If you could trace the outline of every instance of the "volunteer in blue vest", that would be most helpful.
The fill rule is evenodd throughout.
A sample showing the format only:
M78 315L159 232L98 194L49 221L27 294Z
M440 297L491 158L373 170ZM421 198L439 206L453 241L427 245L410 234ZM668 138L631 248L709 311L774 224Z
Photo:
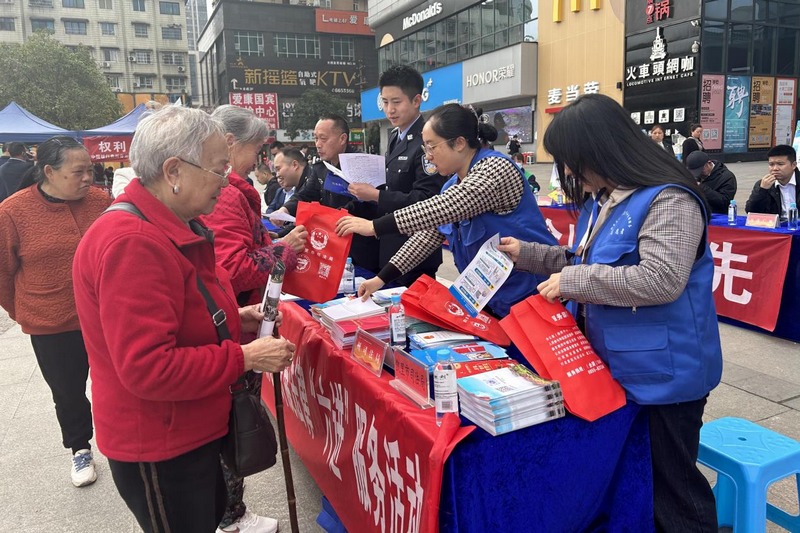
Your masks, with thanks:
M708 394L721 380L722 355L712 290L714 265L707 240L707 226L710 210L696 182L681 163L643 135L621 106L607 96L596 94L581 97L558 114L544 133L544 146L557 164L562 190L580 211L575 246L568 248L503 238L500 249L510 254L518 270L551 276L537 288L546 300L567 299L578 303L578 319L595 351L608 365L612 374L625 389L629 401L645 406L649 420L653 472L655 528L661 532L717 532L715 500L707 481L696 465L702 417Z
M336 225L339 235L356 234L381 237L398 233L411 236L376 276L361 285L358 293L364 298L413 269L448 241L458 270L463 271L486 240L498 233L502 236L512 236L522 240L554 245L557 241L548 231L535 199L519 167L508 156L482 146L482 142L493 142L498 133L493 126L479 121L481 110L454 104L448 104L434 109L422 130L423 148L429 164L435 166L441 175L452 176L444 185L440 194L372 220L344 216ZM516 270L489 302L489 309L498 316L507 316L511 305L536 292L536 287L544 278Z

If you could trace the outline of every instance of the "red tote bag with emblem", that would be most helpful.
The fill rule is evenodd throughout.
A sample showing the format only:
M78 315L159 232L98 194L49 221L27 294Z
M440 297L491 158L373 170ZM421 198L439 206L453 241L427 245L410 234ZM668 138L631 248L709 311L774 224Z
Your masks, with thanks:
M475 335L485 340L503 346L509 346L511 341L496 319L483 312L479 313L477 317L471 317L443 285L426 275L422 275L402 294L401 299L408 315L433 324L454 331Z
M509 315L501 321L501 325L526 359L543 378L560 381L566 409L572 414L588 421L593 421L626 405L625 391L612 376L606 364L600 359L578 327L573 317L560 302L550 303L539 295L533 295L513 306Z
M338 292L343 272L351 246L352 234L342 238L336 234L335 228L338 220L349 214L346 210L329 208L317 203L300 202L298 205L295 225L304 225L309 234L304 250L298 254L296 271L287 272L282 291L313 302L323 302L333 299Z

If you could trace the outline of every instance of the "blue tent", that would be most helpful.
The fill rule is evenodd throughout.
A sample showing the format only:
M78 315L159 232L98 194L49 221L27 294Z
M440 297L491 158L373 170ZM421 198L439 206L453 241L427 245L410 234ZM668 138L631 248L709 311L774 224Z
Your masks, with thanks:
M81 136L85 137L94 136L112 136L133 135L139 120L140 116L146 109L144 104L140 104L130 112L109 125L94 129L81 132Z
M10 142L14 141L26 143L39 143L57 135L67 135L73 137L77 136L76 132L64 129L49 123L31 113L12 101L0 113L0 142Z

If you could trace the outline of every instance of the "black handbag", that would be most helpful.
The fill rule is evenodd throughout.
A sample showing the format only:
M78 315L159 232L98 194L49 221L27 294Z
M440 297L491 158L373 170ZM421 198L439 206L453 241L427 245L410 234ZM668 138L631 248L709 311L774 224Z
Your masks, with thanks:
M232 395L232 402L229 420L229 433L223 438L221 455L224 462L238 477L245 477L266 470L276 464L278 447L276 436L266 409L258 396L254 394L247 379L247 374L243 374L229 389ZM218 334L219 342L231 339L227 325L225 312L219 309L198 274L196 280L198 288L206 302L207 307ZM125 211L142 219L147 220L138 208L131 203L119 202L110 206L105 212L116 211Z
M223 438L221 455L223 460L230 470L242 478L265 470L275 465L277 460L278 442L268 414L260 398L253 393L245 373L229 388L232 395L232 402L229 420L229 433ZM197 285L205 300L213 321L217 329L220 342L230 338L224 311L219 309L198 275Z

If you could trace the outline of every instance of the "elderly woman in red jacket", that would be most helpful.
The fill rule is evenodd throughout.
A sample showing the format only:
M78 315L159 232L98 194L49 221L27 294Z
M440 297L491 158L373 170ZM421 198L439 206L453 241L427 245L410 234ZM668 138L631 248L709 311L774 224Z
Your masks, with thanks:
M196 220L198 216L210 213L228 182L229 156L223 125L201 110L169 106L140 122L130 148L131 163L140 179L133 181L116 201L132 203L144 218L121 211L107 213L92 226L76 252L73 273L77 309L83 328L90 362L98 448L107 456L116 487L144 531L214 532L223 514L227 493L220 464L221 438L227 433L231 398L229 388L243 372L253 369L269 372L280 371L291 362L295 347L285 339L264 338L242 345L237 341L242 332L255 331L262 317L253 305L240 310L227 273L216 265L210 232ZM199 287L201 283L224 314L231 339L222 341Z

